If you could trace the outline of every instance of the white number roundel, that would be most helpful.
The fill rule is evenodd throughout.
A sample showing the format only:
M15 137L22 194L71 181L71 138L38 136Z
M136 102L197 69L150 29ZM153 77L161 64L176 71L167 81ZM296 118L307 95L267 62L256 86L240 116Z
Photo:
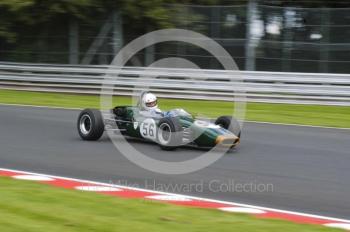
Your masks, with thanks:
M145 138L153 140L156 140L156 133L157 129L155 120L151 119L153 118L147 118L149 119L145 119L141 124L140 129L140 134Z

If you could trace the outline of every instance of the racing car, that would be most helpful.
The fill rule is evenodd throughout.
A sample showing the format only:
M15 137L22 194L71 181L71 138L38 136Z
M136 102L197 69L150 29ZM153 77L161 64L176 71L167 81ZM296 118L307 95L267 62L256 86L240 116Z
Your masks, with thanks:
M80 137L84 140L97 140L101 137L105 130L118 131L124 136L142 139L155 142L164 150L172 150L182 146L192 146L211 149L217 145L230 148L237 146L240 142L241 130L239 123L235 118L228 116L222 116L216 119L214 123L208 120L204 120L196 119L190 114L183 109L175 109L156 115L148 115L141 111L139 107L135 106L118 106L109 111L108 115L102 115L101 111L94 109L85 109L78 115L77 126Z

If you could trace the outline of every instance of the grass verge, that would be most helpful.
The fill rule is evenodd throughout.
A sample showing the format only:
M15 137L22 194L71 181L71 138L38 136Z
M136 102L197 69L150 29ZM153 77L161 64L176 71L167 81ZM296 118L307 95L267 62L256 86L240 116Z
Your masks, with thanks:
M255 121L281 123L300 124L305 125L322 126L350 128L350 107L332 106L304 105L276 104L254 103L248 103L246 111L246 120ZM100 104L99 96L87 95L82 95L55 93L48 93L21 91L0 90L0 103L18 104L75 108L89 108L87 107L99 108ZM212 117L228 114L232 114L233 103L229 102L215 101L181 100L173 99L159 99L159 105L164 110L175 108L183 108L196 114L201 114ZM132 100L128 97L115 97L113 100L116 105L130 104Z
M12 232L49 232L79 232L94 231L98 232L127 231L208 231L243 231L247 232L258 231L280 232L297 231L301 232L324 231L341 231L334 229L319 226L295 224L280 220L260 219L245 215L227 213L216 210L190 208L143 200L127 199L106 196L88 192L81 192L57 188L33 182L16 180L5 177L0 177L0 225L1 231Z

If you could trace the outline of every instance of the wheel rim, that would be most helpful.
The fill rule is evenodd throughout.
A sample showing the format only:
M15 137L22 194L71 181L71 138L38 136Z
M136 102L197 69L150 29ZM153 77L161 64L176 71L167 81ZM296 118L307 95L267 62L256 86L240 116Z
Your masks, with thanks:
M160 144L165 145L169 144L171 139L171 130L169 125L165 123L164 123L159 126L158 135L158 139L160 143Z
M85 114L80 118L79 124L80 132L81 130L82 134L86 135L90 133L92 127L92 123L91 118L89 115Z

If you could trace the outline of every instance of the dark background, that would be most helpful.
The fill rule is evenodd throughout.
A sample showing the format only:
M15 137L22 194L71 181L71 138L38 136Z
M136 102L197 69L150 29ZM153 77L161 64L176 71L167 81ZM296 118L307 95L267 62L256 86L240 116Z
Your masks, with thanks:
M171 0L121 0L117 1L83 0L58 1L50 0L22 0L18 1L0 0L0 61L44 63L83 64L108 64L122 46L141 35L154 30L168 28L183 28L202 33L214 39L224 47L236 61L240 69L268 71L350 73L350 62L350 5L349 1L314 0L292 1L238 1L208 0L204 1L186 0L179 1ZM158 59L172 56L187 58L203 68L221 68L214 57L191 44L175 43L161 43L154 47L145 49L128 64L140 66L147 65ZM247 46L252 46L253 56L247 51ZM102 34L104 25L107 29ZM93 52L87 52L93 47Z

